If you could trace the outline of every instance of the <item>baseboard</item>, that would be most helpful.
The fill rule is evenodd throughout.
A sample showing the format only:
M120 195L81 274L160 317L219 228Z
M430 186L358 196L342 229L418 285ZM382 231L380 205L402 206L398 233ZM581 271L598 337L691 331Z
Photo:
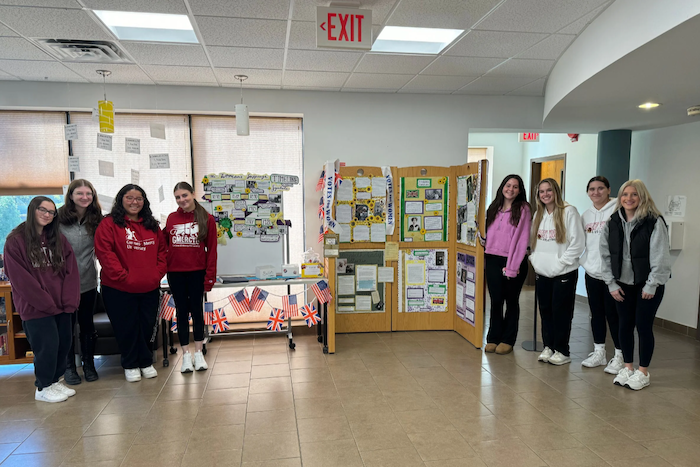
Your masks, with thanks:
M587 297L580 295L576 294L575 299L576 302L588 305L588 301Z
M683 325L666 320L665 319L656 317L654 321L654 325L670 331L694 338L696 338L697 334L697 329L692 327Z

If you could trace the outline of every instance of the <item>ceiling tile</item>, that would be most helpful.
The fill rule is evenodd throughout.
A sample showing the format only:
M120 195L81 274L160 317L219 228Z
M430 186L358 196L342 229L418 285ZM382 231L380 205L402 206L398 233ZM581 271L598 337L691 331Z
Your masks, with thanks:
M248 88L253 89L281 89L281 85L248 85ZM222 87L229 88L236 88L240 86L239 84L235 84L225 83L227 84L222 84Z
M209 66L209 62L201 45L179 45L146 43L122 42L122 46L130 53L139 64L144 65L206 66Z
M218 83L206 82L201 83L199 82L188 82L166 81L158 81L157 83L158 85L177 86L186 86L209 87L218 87Z
M510 58L515 56L548 36L545 34L518 33L497 31L487 31L471 30L443 54L447 55L479 57L491 57Z
M455 29L469 29L495 6L500 0L419 0L402 0L387 22L388 26L425 27Z
M237 0L189 0L194 15L250 18L277 19L288 20L289 14L290 0L241 1Z
M54 61L31 61L9 60L0 60L0 70L15 76L24 80L33 81L48 81L71 82L86 82L86 80L58 62Z
M358 65L355 71L365 73L383 73L406 74L417 74L435 59L435 56L412 55L396 55L388 54L366 53Z
M386 89L397 90L402 87L413 78L413 75L389 74L375 74L353 73L345 84L344 88L365 89Z
M216 68L215 71L220 83L225 84L230 84L234 83L240 86L240 82L233 77L236 75L245 75L249 78L242 83L244 88L254 85L260 85L281 86L282 70L249 69L227 68Z
M14 7L0 6L0 17L4 23L16 30L21 34L28 37L36 38L110 40L114 39L104 31L85 11L50 8Z
M144 65L144 70L156 81L198 82L203 83L208 82L217 83L212 69L208 67L191 67L183 66L177 67L154 65Z
M285 71L283 82L283 86L287 88L291 86L314 87L340 88L348 77L350 73L334 73L326 72L304 71L293 71Z
M334 72L351 72L362 55L360 52L341 52L321 51L299 50L289 50L287 53L286 70L293 70L325 71Z
M293 19L303 21L316 21L316 6L327 6L330 2L326 0L294 0ZM393 6L397 0L359 0L359 9L368 9L372 10L372 19L373 24L382 24Z
M578 19L557 32L561 34L578 34L604 10L610 4L606 3L606 4L599 7L587 14Z
M430 75L447 75L468 76L477 77L484 74L504 61L502 58L461 57L441 56L428 66L421 74Z
M181 14L188 14L187 9L183 0L150 0L146 1L140 0L82 0L88 8L98 10L121 11L143 12L154 13Z
M549 72L554 64L554 60L537 60L515 59L511 59L489 72L487 76L512 76L538 78L546 76Z
M491 77L487 75L476 80L456 92L458 94L496 95L503 95L532 81L531 78L513 77Z
M20 37L10 29L2 24L0 24L0 37Z
M531 83L516 89L507 95L530 96L544 96L544 86L547 78L541 78Z
M336 87L332 87L308 86L310 87L302 86L284 86L285 91L286 90L311 91L339 92L340 88Z
M106 79L106 83L153 84L153 82L137 65L119 64L104 64L82 63L65 63L69 68L93 83L102 83L103 79L96 71L102 69L107 69L113 73Z
M345 92L368 93L394 93L399 90L398 89L394 90L390 89L383 89L355 88L351 88L343 87L340 92Z
M606 2L608 0L509 0L502 4L479 24L476 29L500 31L513 31L532 32L553 33Z
M517 56L517 58L538 59L550 59L555 60L559 58L564 51L575 38L575 35L568 35L554 34L525 51Z
M284 56L284 49L278 49L247 48L237 47L222 47L212 46L207 48L210 56L215 67L259 68L272 69L281 69L283 64Z
M0 37L0 59L11 59L34 60L52 60L53 57L44 52L29 41L19 37Z
M20 79L11 75L4 72L0 71L0 80L8 81L15 80L15 81Z
M464 86L470 82L476 79L475 77L445 76L417 75L398 92L410 91L431 92L452 92Z
M214 45L227 46L272 48L285 48L287 21L251 19L221 18L202 16L197 16L196 20L205 43L208 46Z
M293 21L291 25L289 43L289 49L316 49L316 45L315 22L307 22Z
M43 7L64 8L69 8L78 9L82 8L78 1L74 0L2 0L2 5L17 6Z

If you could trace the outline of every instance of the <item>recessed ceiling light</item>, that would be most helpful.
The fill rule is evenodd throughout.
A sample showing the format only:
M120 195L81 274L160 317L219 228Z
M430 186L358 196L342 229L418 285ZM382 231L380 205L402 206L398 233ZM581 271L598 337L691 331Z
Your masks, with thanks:
M440 53L443 49L457 38L465 30L427 28L405 27L385 26L373 45L372 51L377 52L411 53L434 54Z
M661 104L658 103L648 102L637 106L641 109L650 109L655 108L661 105Z
M128 40L189 43L199 43L187 15L116 11L94 10L94 12L103 23L121 40Z

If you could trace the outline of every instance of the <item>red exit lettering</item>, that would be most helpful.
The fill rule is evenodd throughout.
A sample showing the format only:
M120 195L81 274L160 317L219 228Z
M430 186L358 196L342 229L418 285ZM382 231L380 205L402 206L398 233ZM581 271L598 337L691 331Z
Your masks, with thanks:
M334 13L328 12L327 19L328 27L327 31L328 41L356 42L355 29L355 25L357 22L357 42L362 42L362 27L364 15L346 14ZM339 23L340 32L337 36L333 35L333 29L339 27L332 23L337 16Z
M539 133L523 133L523 139L526 141L530 141L537 140L539 136Z

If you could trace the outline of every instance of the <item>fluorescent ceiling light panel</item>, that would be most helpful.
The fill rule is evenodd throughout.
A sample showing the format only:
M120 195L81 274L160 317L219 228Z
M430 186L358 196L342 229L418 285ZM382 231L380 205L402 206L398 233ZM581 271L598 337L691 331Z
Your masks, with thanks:
M385 26L373 45L372 51L377 52L409 53L438 54L448 45L456 39L465 30L427 28L405 27Z
M190 43L199 43L187 15L114 11L94 10L94 12L103 23L121 40Z

